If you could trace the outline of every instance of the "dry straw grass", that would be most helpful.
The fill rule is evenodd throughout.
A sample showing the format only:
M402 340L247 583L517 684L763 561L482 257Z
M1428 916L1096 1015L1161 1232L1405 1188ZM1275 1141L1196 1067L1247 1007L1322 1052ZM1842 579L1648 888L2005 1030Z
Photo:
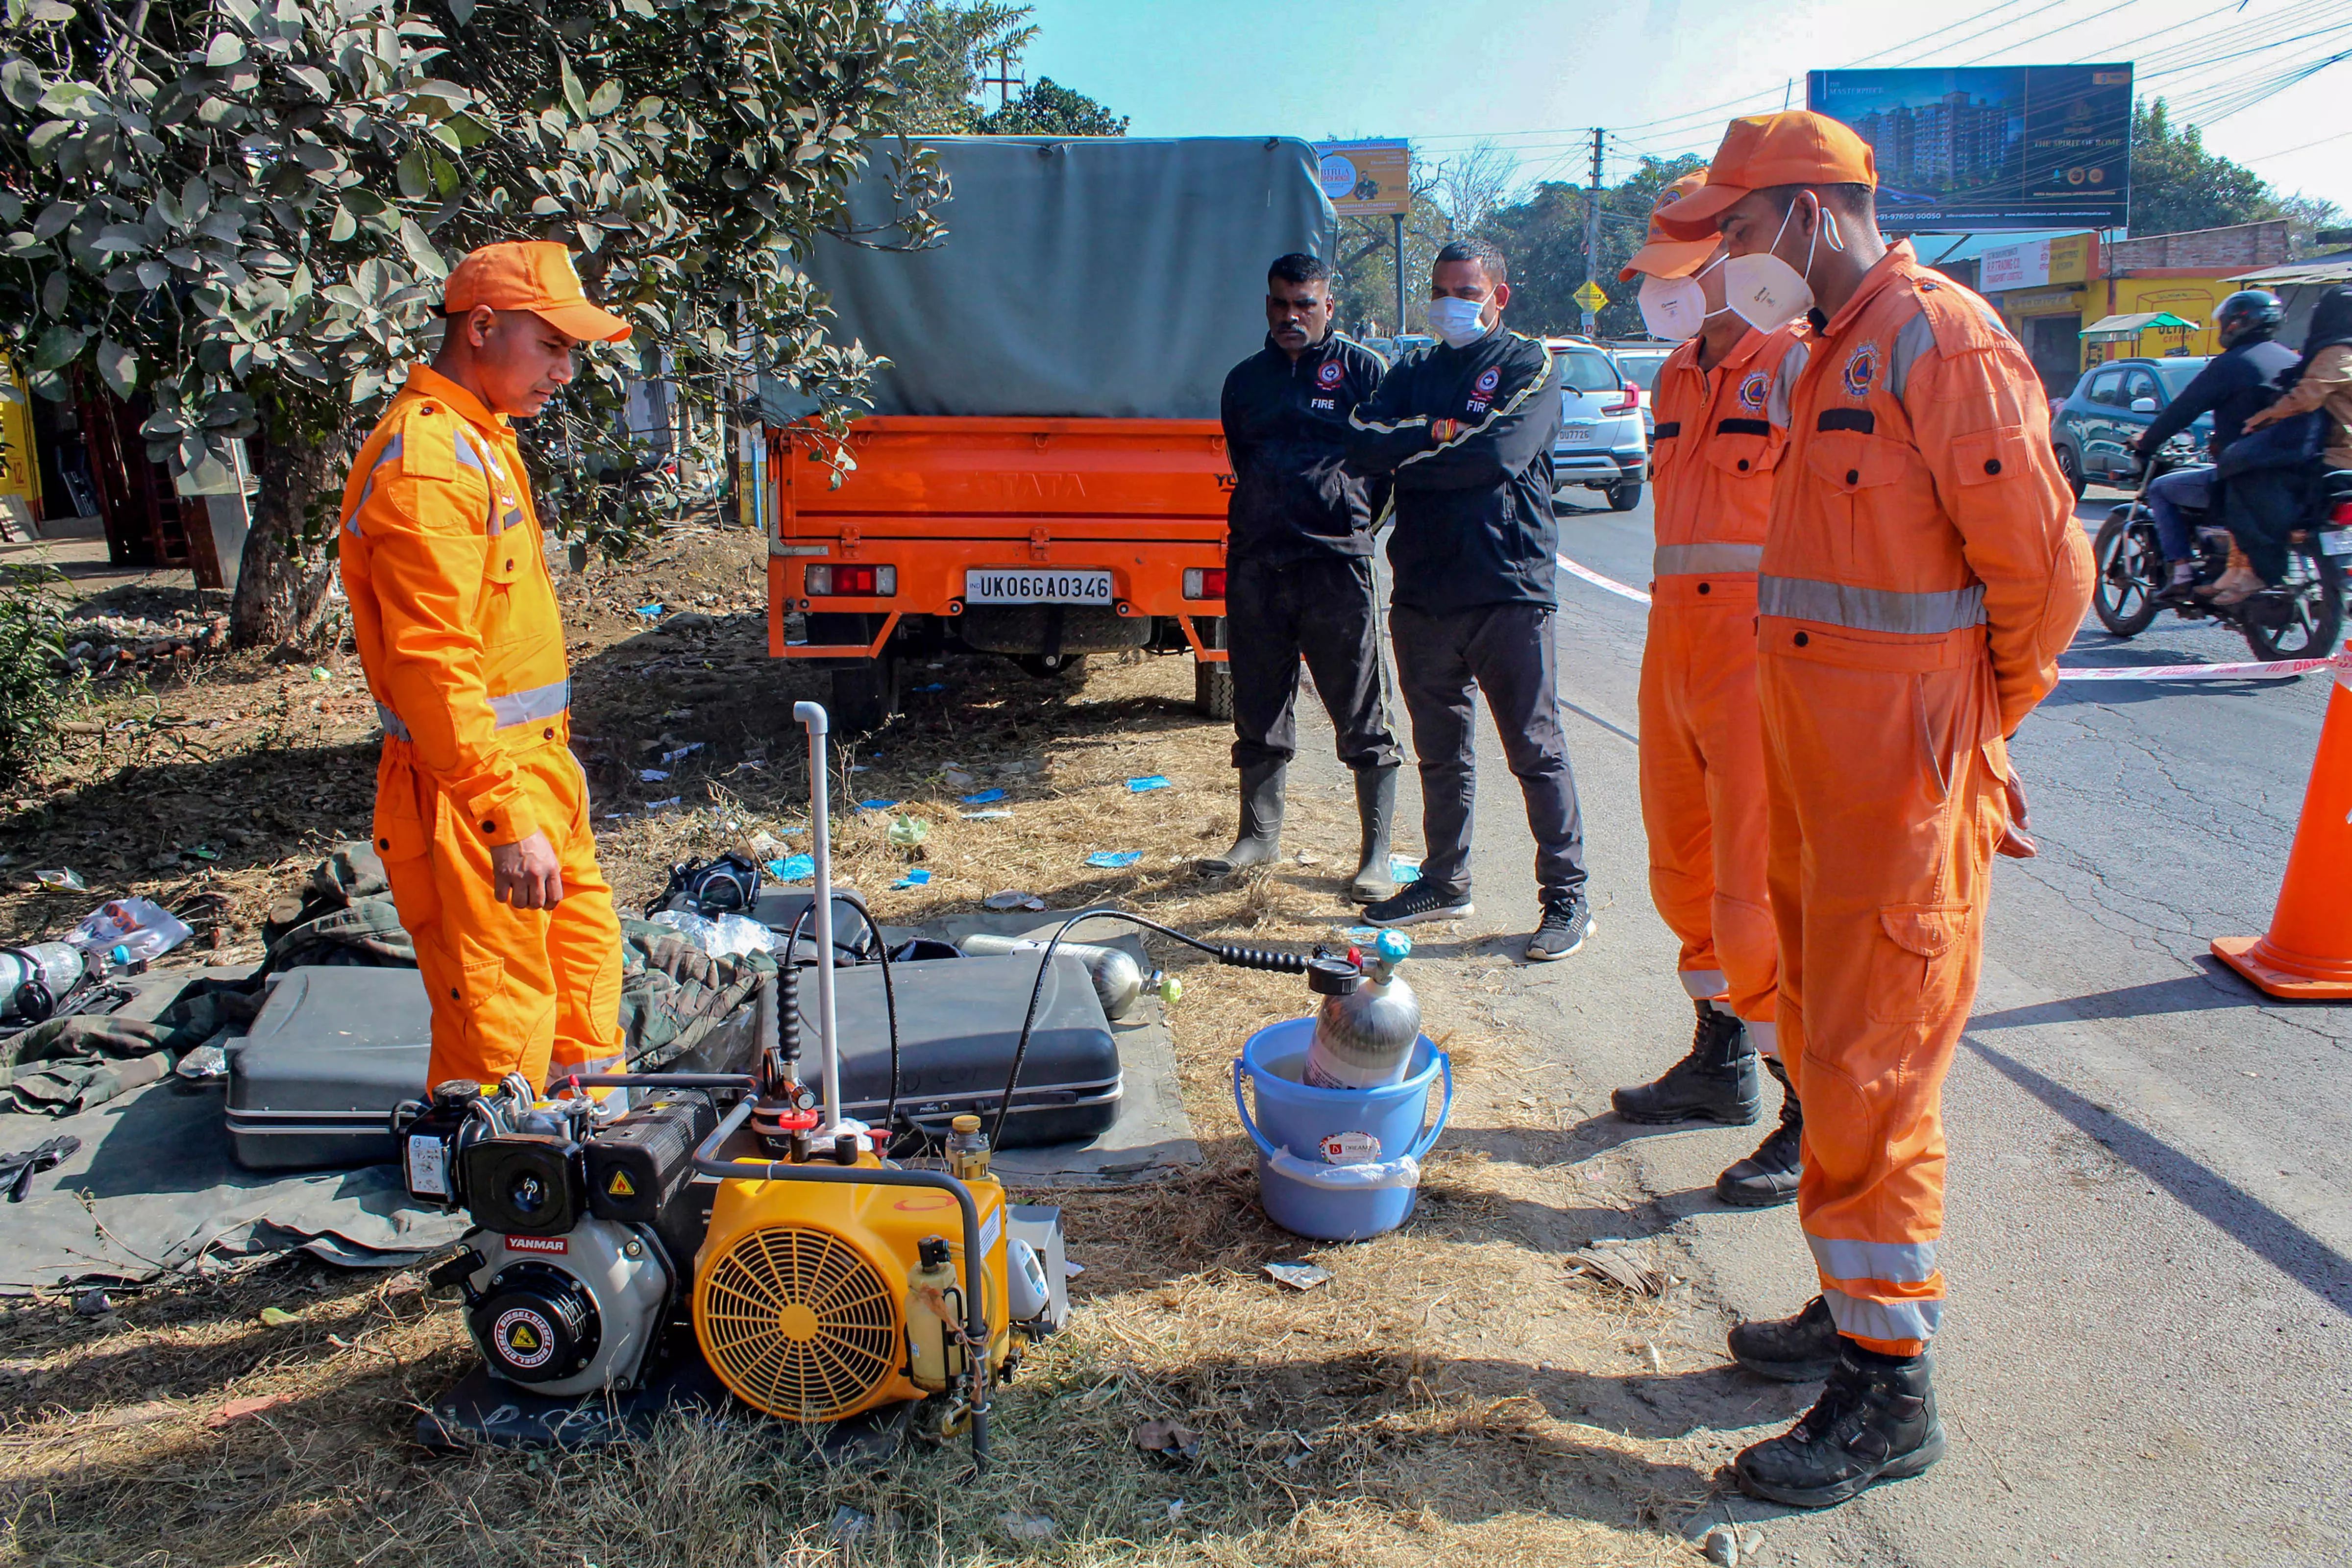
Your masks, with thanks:
M1431 1163L1422 1209L1406 1229L1361 1246L1311 1247L1265 1221L1230 1099L1229 1061L1251 1031L1310 1004L1296 978L1223 969L1157 940L1152 952L1188 988L1172 1018L1184 1096L1206 1159L1179 1180L1133 1190L1038 1194L1065 1206L1079 1311L997 1398L997 1465L975 1480L961 1448L913 1454L878 1470L826 1469L794 1432L764 1422L668 1425L648 1439L598 1452L428 1457L410 1438L415 1414L471 1363L457 1312L416 1283L291 1262L224 1282L134 1294L106 1320L79 1319L61 1300L23 1305L0 1319L0 1558L31 1563L703 1568L836 1563L928 1568L989 1563L1412 1566L1465 1548L1503 1567L1692 1561L1680 1530L1711 1500L1724 1441L1682 1408L1714 1360L1681 1299L1641 1303L1567 1281L1559 1257L1599 1235L1633 1235L1642 1200L1576 1137L1569 1087L1527 1081L1492 1001L1508 983L1503 965L1477 955L1423 966L1415 979L1465 1080L1450 1143ZM1232 832L1229 733L1191 716L1185 661L1131 659L1048 686L982 659L909 676L950 686L841 762L839 799L897 798L896 812L836 815L835 862L887 921L908 924L1017 888L1065 909L1120 902L1195 932L1274 946L1338 941L1353 849L1353 802L1339 792L1294 791L1283 863L1239 886L1200 883L1188 862ZM805 820L805 779L789 705L815 681L756 662L757 618L721 542L664 563L667 578L597 578L569 591L588 635L578 716L599 792L604 860L625 902L652 897L668 864ZM56 810L16 826L19 867L89 829L74 801L98 807L126 785L88 759ZM688 604L703 584L724 620L686 656L638 637L626 605L656 595ZM1160 1416L1200 1434L1198 1463L1165 1464L1131 1446L1134 1426ZM246 905L284 888L306 861L289 844L237 868ZM275 725L207 731L241 768L263 771ZM1331 1269L1331 1283L1303 1296L1271 1283L1258 1264L1301 1257ZM339 757L357 742L359 718L317 709L307 721ZM1011 821L964 821L960 795L1003 787ZM931 831L914 855L887 840L891 816L919 816ZM635 771L689 740L707 743L657 784ZM205 1423L229 1401L280 1397L270 1408L215 1428ZM1086 868L1096 848L1144 851L1124 872ZM1134 795L1124 779L1166 773L1175 789ZM932 870L928 888L888 890L910 863ZM847 1540L829 1533L842 1509L869 1521ZM1006 1520L1051 1520L1050 1538L1026 1536ZM263 1326L263 1306L295 1311L294 1325Z

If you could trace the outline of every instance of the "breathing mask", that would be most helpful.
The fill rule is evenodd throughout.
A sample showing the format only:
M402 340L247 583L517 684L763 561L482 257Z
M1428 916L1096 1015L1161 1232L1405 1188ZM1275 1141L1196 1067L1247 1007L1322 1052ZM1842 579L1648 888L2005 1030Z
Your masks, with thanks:
M1447 296L1428 300L1425 313L1432 330L1450 347L1463 348L1483 337L1487 330L1482 319L1486 302Z
M1636 300L1646 328L1654 338L1680 342L1696 334L1712 315L1722 312L1706 310L1704 300L1704 289L1697 279L1714 268L1725 265L1726 258L1718 258L1692 276L1674 279L1645 275Z
M1795 209L1792 200L1771 247L1762 253L1732 256L1724 263L1727 307L1760 331L1769 332L1811 310L1815 297L1808 278L1824 229L1829 233L1833 250L1845 249L1833 216L1816 200L1817 222L1802 273L1775 254Z

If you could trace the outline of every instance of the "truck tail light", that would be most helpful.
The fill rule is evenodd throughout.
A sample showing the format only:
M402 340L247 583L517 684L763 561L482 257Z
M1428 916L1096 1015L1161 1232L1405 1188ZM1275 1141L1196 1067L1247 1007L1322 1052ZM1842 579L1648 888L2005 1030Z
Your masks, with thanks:
M1185 568L1182 579L1182 596L1188 600L1223 600L1226 595L1227 571L1223 568Z
M2338 527L2352 528L2352 500L2338 503L2334 509L2332 514L2332 521Z
M813 563L804 568L804 588L810 597L863 596L867 597L895 597L897 593L896 565Z
M1639 388L1629 381L1621 386L1622 402L1603 406L1601 412L1605 415L1621 415L1633 412L1639 407Z

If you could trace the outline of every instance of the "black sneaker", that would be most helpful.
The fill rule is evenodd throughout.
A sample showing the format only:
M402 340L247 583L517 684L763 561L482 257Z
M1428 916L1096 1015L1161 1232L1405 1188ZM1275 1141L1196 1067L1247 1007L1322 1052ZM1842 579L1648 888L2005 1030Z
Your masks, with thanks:
M1390 898L1366 905L1361 912L1366 922L1374 926L1399 927L1427 921L1454 920L1475 913L1475 906L1466 895L1450 895L1430 886L1426 881L1417 880Z
M1525 951L1528 960L1544 962L1564 958L1577 952L1596 925L1583 894L1577 890L1545 901L1539 926L1531 936Z
M1734 1468L1741 1489L1753 1497L1796 1507L1819 1508L1844 1502L1879 1480L1905 1479L1922 1473L1943 1457L1947 1439L1937 1413L1930 1357L1926 1353L1906 1361L1876 1356L1848 1344L1816 1405L1786 1434L1749 1447L1737 1457Z

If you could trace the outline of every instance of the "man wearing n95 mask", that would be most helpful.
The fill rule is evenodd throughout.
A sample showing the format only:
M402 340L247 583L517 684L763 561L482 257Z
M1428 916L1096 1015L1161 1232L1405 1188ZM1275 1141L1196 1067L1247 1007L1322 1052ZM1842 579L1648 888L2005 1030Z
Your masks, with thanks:
M1446 244L1434 259L1427 319L1443 342L1403 358L1350 417L1349 467L1394 477L1391 626L1401 688L1412 725L1423 797L1425 857L1418 881L1364 910L1369 923L1393 926L1469 915L1471 816L1475 784L1473 690L1484 689L1513 773L1520 782L1534 840L1541 920L1525 952L1532 961L1565 958L1590 934L1580 812L1559 713L1554 633L1556 532L1551 452L1561 423L1560 370L1543 343L1501 327L1510 294L1504 258L1491 245L1472 239Z
M1764 734L1769 886L1781 956L1777 1019L1781 1058L1807 1107L1797 1208L1822 1290L1796 1317L1733 1329L1730 1351L1749 1370L1790 1381L1827 1378L1820 1402L1788 1433L1743 1450L1734 1467L1743 1490L1796 1507L1839 1503L1877 1481L1920 1474L1943 1454L1928 1347L1941 1319L1946 1285L1938 1262L1947 1157L1939 1095L1978 984L1993 855L2033 853L2006 741L2057 681L2056 663L2090 599L2091 557L2048 438L2049 411L2028 358L1990 306L1877 233L1872 150L1845 125L1796 110L1733 121L1699 191L1664 210L1672 223L1713 222L1727 244L1727 303L1759 327L1803 317L1808 361L1796 384L1758 582L1758 701Z
M1727 1204L1775 1206L1796 1199L1801 1112L1774 1045L1779 958L1767 886L1762 736L1756 699L1757 580L1777 468L1787 440L1790 391L1807 356L1790 326L1760 333L1726 306L1722 284L1726 249L1711 225L1675 226L1654 211L1646 242L1619 276L1641 279L1640 309L1654 335L1683 340L1659 369L1654 390L1654 581L1639 688L1641 795L1654 905L1682 942L1678 974L1698 1014L1691 1052L1654 1082L1615 1090L1612 1104L1625 1121L1656 1125L1694 1120L1747 1126L1760 1113L1757 1054L1783 1088L1780 1124L1753 1154L1720 1173L1716 1190ZM1660 194L1660 210L1698 190L1705 178L1693 174Z

